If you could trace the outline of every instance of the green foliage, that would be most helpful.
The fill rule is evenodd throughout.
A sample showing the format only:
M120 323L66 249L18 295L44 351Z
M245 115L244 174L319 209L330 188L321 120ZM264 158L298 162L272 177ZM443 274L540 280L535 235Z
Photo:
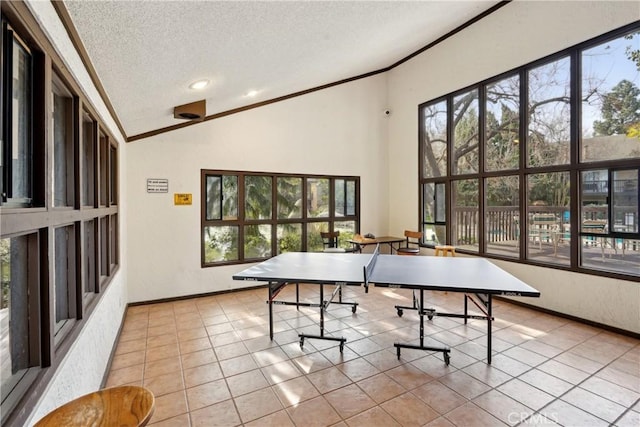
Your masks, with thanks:
M10 239L0 239L0 293L1 291L0 300L0 309L9 308L10 290L10 282L11 278L10 269Z
M594 121L594 128L596 135L609 135L626 134L630 127L634 124L640 122L640 89L631 82L627 80L622 80L608 93L604 95L601 110L603 121Z
M322 251L323 249L323 242L320 233L320 228L316 232L309 230L307 237L307 252Z
M302 205L301 196L302 198L302 179L295 177L279 177L277 180L277 200L278 218L300 218L302 215L301 209Z
M638 122L631 125L630 125L627 131L627 137L632 138L636 138L640 139L640 122Z
M245 215L247 219L266 219L271 218L272 184L272 178L265 176L247 176L245 179Z
M263 258L271 255L271 241L259 232L259 226L251 226L245 228L245 258Z
M281 237L279 241L279 253L292 252L296 252L301 250L301 235L297 232L288 232Z
M501 106L501 123L492 112L488 112L486 118L487 140L487 153L486 160L488 170L496 170L515 169L518 167L519 153L518 136L519 138L519 116L517 111L511 110L504 102Z
M213 262L222 260L229 261L238 259L238 236L236 227L231 227L223 226L221 227L209 227L205 228L205 262Z
M486 197L487 201L490 206L517 206L519 198L518 177L501 177L490 179L490 180L486 190Z
M529 198L530 202L537 201L543 201L548 206L569 206L569 173L550 173L530 175L529 180Z
M478 185L478 180L462 180L456 182L456 207L477 207L479 202L478 199L479 192Z
M640 71L640 48L634 48L634 44L630 44L632 45L627 46L625 50L628 59L635 63L637 69ZM636 37L640 36L640 32L634 32L623 37L628 40L632 40ZM637 46L637 42L636 44L635 46Z

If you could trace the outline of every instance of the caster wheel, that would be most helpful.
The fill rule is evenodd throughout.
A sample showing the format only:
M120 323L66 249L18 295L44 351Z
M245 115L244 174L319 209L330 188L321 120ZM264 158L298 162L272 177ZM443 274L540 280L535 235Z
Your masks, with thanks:
M445 352L444 355L444 360L446 365L448 366L450 363L450 358L449 354Z
M402 309L398 309L397 311L397 315L400 317L404 316L403 315L403 311Z
M300 340L300 346L302 349L304 344L304 340L302 337Z
M397 349L397 359L400 360L401 356L401 352L399 346Z
M433 319L433 315L429 315L427 316L428 320L432 320Z
M341 342L339 347L340 353L343 353L344 345L345 344Z
M357 306L353 305L355 306L352 306L352 313L354 313L355 315L357 308Z

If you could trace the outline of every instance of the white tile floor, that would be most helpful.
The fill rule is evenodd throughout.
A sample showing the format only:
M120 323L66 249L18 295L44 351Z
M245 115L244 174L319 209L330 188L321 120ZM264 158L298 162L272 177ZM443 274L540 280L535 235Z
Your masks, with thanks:
M559 317L552 316L501 301L494 301L493 353L491 366L486 363L486 323L441 317L426 322L427 342L451 346L451 364L446 366L440 353L403 349L401 360L397 359L393 342L418 342L418 315L412 310L398 318L394 304L411 305L411 291L371 287L366 295L361 288L347 288L344 298L361 303L354 315L348 306L331 305L326 313L326 331L348 339L342 354L336 342L307 339L300 349L298 332L318 333L319 309L275 305L275 336L272 342L268 335L267 289L255 289L212 296L129 308L106 385L136 384L148 387L156 396L156 408L150 426L404 426L597 425L640 426L640 341ZM426 293L431 306L443 311L461 312L463 298L459 293ZM301 294L307 302L318 302L318 285L301 285ZM294 300L295 287L289 286L277 298Z

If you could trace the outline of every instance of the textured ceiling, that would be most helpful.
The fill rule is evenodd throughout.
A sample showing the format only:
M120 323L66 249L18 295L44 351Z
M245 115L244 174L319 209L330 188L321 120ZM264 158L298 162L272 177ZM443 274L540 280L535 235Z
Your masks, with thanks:
M212 115L386 68L403 59L495 5L498 1L161 1L89 1L65 0L64 4L120 122L128 137L182 123L173 117L173 106L207 99L207 115ZM189 84L201 78L212 81L203 91L188 89ZM259 92L252 98L244 96L251 89Z

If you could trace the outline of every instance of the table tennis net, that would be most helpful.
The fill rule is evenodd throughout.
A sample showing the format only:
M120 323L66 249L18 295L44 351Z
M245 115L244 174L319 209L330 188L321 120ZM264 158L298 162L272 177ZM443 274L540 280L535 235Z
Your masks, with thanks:
M370 259L369 260L366 265L363 266L365 292L368 292L369 280L375 267L376 262L379 255L380 248L380 244L378 243L375 248Z

